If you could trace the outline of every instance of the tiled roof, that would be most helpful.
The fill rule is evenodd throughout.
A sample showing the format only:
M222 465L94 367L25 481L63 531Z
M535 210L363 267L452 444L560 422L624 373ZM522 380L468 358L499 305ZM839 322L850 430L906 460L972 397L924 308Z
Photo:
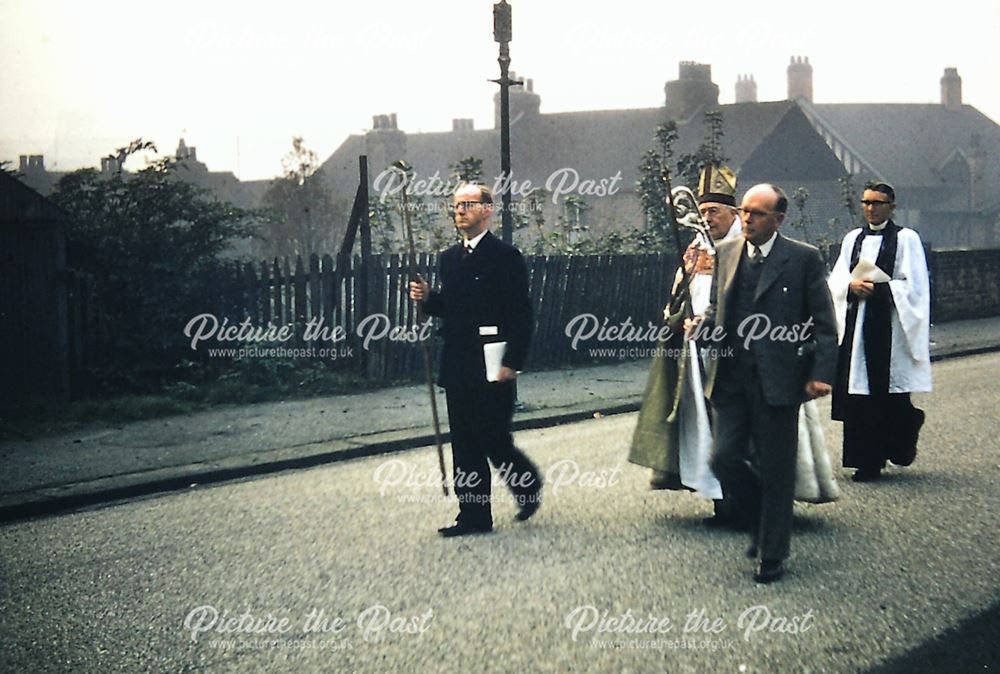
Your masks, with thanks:
M831 127L850 142L854 149L880 174L896 187L936 190L947 187L941 169L958 149L967 154L974 151L974 136L978 136L979 150L982 157L981 193L985 198L983 205L996 203L999 197L996 189L1000 182L1000 126L968 104L952 110L940 104L820 104L812 106L823 123Z
M512 163L515 180L530 180L534 186L543 186L547 178L558 169L573 168L582 179L608 178L621 172L621 189L632 190L638 177L638 166L644 151L654 146L654 131L664 120L664 108L551 113L517 119L512 124ZM437 172L447 178L449 166L466 157L472 156L483 160L483 172L488 182L499 173L499 131L495 129L405 134L405 159L424 176ZM723 146L730 166L737 170L795 104L788 101L766 103L717 106L723 112L724 126ZM369 151L368 137L353 134L324 162L323 170L332 181L339 197L352 193L357 181L357 156ZM702 112L698 112L687 122L680 124L674 149L677 156L697 150L705 135ZM385 167L372 165L370 169L373 177ZM378 138L380 132L372 132L371 137Z

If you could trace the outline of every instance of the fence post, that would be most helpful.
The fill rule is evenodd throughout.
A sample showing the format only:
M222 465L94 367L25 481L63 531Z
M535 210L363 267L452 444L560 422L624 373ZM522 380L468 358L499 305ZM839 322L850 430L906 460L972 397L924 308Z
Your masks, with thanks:
M318 325L322 317L321 310L321 291L319 259L318 254L312 253L309 259L309 304L310 306L309 319L315 321L314 325ZM330 329L330 325L323 326Z
M272 271L272 275L273 313L273 319L276 325L280 327L286 323L285 318L286 313L284 308L282 286L282 276L278 258L274 258Z
M304 340L302 338L307 317L307 279L304 271L303 262L301 256L297 254L296 259L294 277L294 308L295 326L293 330L296 343L302 344Z

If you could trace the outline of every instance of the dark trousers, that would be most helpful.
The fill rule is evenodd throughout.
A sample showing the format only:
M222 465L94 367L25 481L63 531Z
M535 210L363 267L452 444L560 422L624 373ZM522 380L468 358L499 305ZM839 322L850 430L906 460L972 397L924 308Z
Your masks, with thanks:
M879 470L885 467L886 461L904 456L913 451L924 415L912 405L909 392L876 396L864 395L844 395L841 409L843 422L843 466L866 470Z
M738 505L738 514L749 528L753 540L758 546L760 556L765 559L785 559L789 553L793 510L798 429L798 405L771 406L766 403L756 375L728 382L729 386L716 389L712 399L715 425L715 441L711 466L728 500L731 496ZM751 454L751 441L755 451Z
M446 392L453 459L454 490L459 502L458 521L481 527L492 526L490 461L501 472L519 505L538 497L541 487L541 480L536 467L514 444L511 430L514 402L514 382L485 383L447 387Z

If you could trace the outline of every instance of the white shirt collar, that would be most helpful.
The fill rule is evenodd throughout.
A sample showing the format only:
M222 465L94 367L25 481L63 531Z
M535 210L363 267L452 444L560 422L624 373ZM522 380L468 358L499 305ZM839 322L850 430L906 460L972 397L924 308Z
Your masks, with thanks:
M767 242L764 243L759 246L760 251L764 258L768 256L774 244L777 235L777 231L775 231ZM748 255L753 256L755 248L759 248L747 240L748 251Z
M881 231L887 226L889 220L887 220L877 225L873 225L869 224L868 226L871 230L876 232Z
M489 230L485 229L480 234L471 239L465 240L464 245L470 249L470 252L475 249L481 240Z

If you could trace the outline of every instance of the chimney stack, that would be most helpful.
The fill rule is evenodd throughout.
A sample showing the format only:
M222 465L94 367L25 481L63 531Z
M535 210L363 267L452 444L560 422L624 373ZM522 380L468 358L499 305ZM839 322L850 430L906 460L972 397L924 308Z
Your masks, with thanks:
M120 172L123 166L116 157L111 156L101 157L101 170L103 174L111 175Z
M947 109L956 110L962 108L962 82L956 67L948 67L944 69L944 74L940 81L941 87L941 102Z
M757 86L753 75L739 75L735 87L735 103L755 103L758 101L757 96Z
M793 56L787 70L788 90L787 100L794 100L802 98L810 102L813 102L813 92L812 67L809 63L808 57L797 57Z
M677 80L668 81L664 86L665 100L664 106L667 117L674 120L687 120L701 107L710 108L718 105L719 87L712 81L710 65L687 61L681 61L679 65L679 76Z

